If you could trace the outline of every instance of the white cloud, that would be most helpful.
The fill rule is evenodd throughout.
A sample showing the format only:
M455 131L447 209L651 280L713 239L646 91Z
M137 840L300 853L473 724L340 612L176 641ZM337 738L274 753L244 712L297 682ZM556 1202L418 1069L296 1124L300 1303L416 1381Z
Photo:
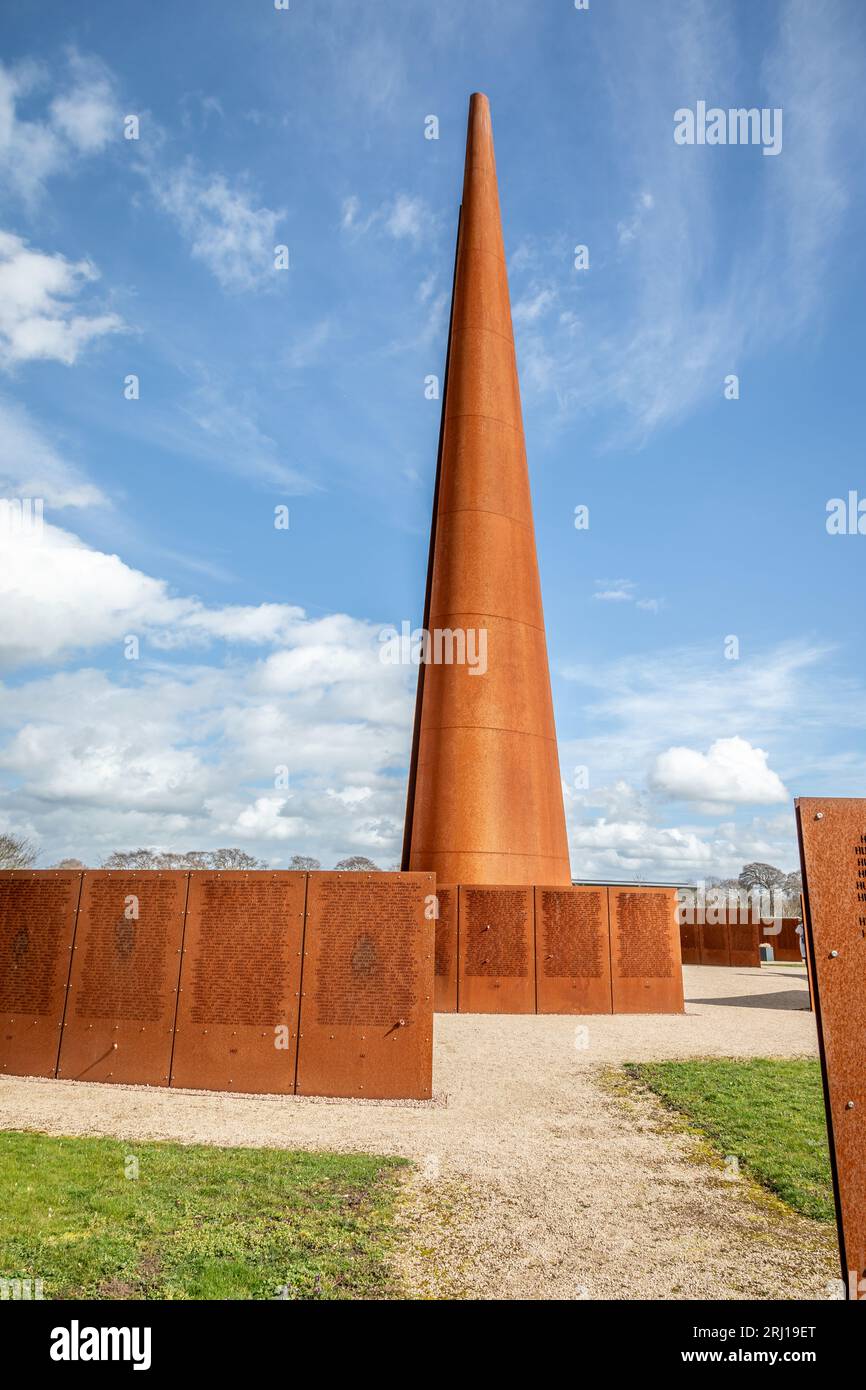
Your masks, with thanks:
M556 292L549 288L534 288L530 293L515 302L512 309L512 319L517 324L534 323L546 313L556 301Z
M16 195L32 206L42 196L47 178L70 171L80 158L100 153L112 138L121 139L120 113L110 72L99 59L83 56L73 50L68 54L66 70L58 80L56 94L40 120L22 119L19 113L21 102L50 89L50 75L42 65L30 62L11 67L0 65L0 177Z
M106 671L82 669L0 687L0 826L31 832L45 847L47 860L74 853L93 862L113 849L145 844L166 848L242 843L278 863L294 852L318 853L328 865L349 853L366 853L390 865L399 849L416 669L381 663L378 625L337 614L311 619L297 606L270 604L208 608L195 598L170 594L166 584L84 544L68 533L46 525L41 539L3 535L0 573L3 655L8 663L55 661L97 647L108 664ZM232 644L224 666L168 663L163 653L184 648L209 656L215 643ZM140 636L140 660L125 661L123 640L128 633ZM277 791L276 773L289 769L290 789Z
M9 232L0 231L0 363L8 367L27 360L56 360L68 365L73 364L85 346L93 340L124 328L121 318L115 313L89 314L79 311L76 302L88 284L98 279L98 273L90 261L69 262L62 254L49 254L30 248L23 239Z
M863 783L862 737L866 722L866 692L862 681L839 669L839 656L829 644L796 642L753 653L750 660L724 661L719 646L675 649L564 668L559 674L576 689L564 692L558 711L560 756L575 875L633 874L661 877L702 873L734 874L749 859L762 859L788 869L796 866L797 854L792 798L799 795L860 795ZM689 817L672 825L666 804L673 797L689 801ZM742 820L749 804L781 807L770 819ZM576 699L581 738L563 738L563 730Z
M660 611L664 601L656 598L637 598L637 586L635 582L627 579L601 579L595 581L594 599L605 602L629 603L634 602L638 609L656 614Z
M684 746L673 746L657 756L650 776L651 786L672 798L700 803L769 804L785 801L789 795L778 775L769 768L766 752L740 737L715 739L706 754Z
M611 602L631 602L634 598L635 583L621 578L620 580L595 580L596 588L593 598L600 601Z
M226 290L237 291L256 289L275 282L274 247L280 243L277 228L285 213L257 205L249 191L241 187L232 187L223 175L205 173L190 159L183 165L171 170L152 162L143 168L155 200L173 219L190 244L192 254L206 266Z
M50 107L53 126L74 149L85 155L100 152L112 138L120 138L119 111L113 78L103 63L97 58L73 52L69 58L71 85L54 98Z
M430 216L423 200L419 198L414 198L399 193L385 219L385 230L396 239L405 239L418 240L429 225Z
M344 199L341 210L341 224L344 230L358 236L364 235L372 229L382 232L396 240L408 240L416 244L426 237L431 236L437 224L437 219L423 198L400 192L392 199L386 201L365 216L361 216L361 204L357 196L352 195Z

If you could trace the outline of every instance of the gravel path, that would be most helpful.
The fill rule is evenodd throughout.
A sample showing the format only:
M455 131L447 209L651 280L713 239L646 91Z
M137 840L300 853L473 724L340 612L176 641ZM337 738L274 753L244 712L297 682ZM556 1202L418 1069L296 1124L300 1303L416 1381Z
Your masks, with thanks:
M0 1079L0 1127L72 1134L236 1145L317 1148L403 1154L419 1164L406 1188L400 1219L409 1235L401 1260L405 1276L420 1297L534 1298L824 1298L838 1273L833 1229L791 1214L747 1181L730 1182L672 1122L655 1097L609 1085L603 1069L618 1062L703 1056L803 1056L817 1053L803 970L685 967L686 1016L436 1016L434 1101L426 1103L332 1101L287 1097L256 1097L8 1077Z

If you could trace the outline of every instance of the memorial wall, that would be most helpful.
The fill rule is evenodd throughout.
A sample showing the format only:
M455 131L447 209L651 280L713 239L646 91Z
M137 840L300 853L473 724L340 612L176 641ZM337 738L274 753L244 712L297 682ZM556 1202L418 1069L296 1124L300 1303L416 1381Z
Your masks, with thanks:
M439 906L436 934L436 1011L471 1013L533 1013L583 1014L621 1012L680 1013L684 1009L680 949L675 890L648 888L623 889L605 885L535 886L450 885L438 890ZM460 965L455 980L453 966L455 954Z
M683 1006L679 940L673 890L578 886L436 885L433 873L167 872L163 871L0 871L0 1068L8 1074L224 1091L382 1098L429 1098L432 1093L433 1012L506 1013L682 1012Z
M429 873L141 872L0 871L0 1068L8 1074L244 1092L424 1099L432 1095L432 1048L435 879Z
M775 961L801 961L797 931L798 919L769 920L765 924L760 918L741 920L738 912L716 922L680 923L680 936L682 964L733 967L761 967L760 947L764 942L772 946Z

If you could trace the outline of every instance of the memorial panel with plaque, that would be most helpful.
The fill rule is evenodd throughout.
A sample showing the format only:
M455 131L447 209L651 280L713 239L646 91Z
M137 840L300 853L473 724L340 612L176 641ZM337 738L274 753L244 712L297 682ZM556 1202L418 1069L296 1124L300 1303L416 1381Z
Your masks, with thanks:
M458 993L460 1013L534 1013L536 1009L534 899L534 888L506 885L459 885L458 895L459 979Z
M683 965L697 965L701 964L700 941L700 924L693 922L682 921L680 925L681 959Z
M440 885L436 887L437 907L438 912L435 928L435 975L434 1006L435 1012L456 1012L458 1008L458 936L457 887Z
M537 1012L559 1014L599 1014L612 1012L607 888L580 885L571 887L535 886Z
M612 992L614 1013L683 1013L684 1005L676 890L668 889L609 887Z
M0 870L0 1073L12 1075L55 1076L56 1072L81 882L81 871L33 870Z
M735 915L733 920L729 919L730 963L732 967L760 968L760 957L760 922L751 920L739 921Z
M326 872L309 874L301 990L297 1082L297 1094L375 1098L430 1098L432 1094L432 1056L435 920L426 910L436 890L434 873Z
M187 872L129 871L84 871L57 1076L61 1078L159 1086L169 1084L188 880Z
M176 1087L258 1093L294 1093L295 1086L301 958L304 922L306 873L286 871L191 872L170 1084Z
M726 921L713 923L709 922L702 923L699 928L701 961L701 965L730 966L731 962L729 929Z
M866 799L802 798L795 801L804 891L805 917L828 1126L843 1279L849 1299L866 1300L866 1067L863 1060L866 1047Z

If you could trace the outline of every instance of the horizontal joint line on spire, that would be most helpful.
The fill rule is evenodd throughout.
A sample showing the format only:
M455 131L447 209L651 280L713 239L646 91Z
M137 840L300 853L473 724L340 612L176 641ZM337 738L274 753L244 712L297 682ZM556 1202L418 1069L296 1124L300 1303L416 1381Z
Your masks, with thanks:
M436 514L440 517L465 512L494 515L512 521L528 530L533 531L532 524L506 512L500 512L493 508L473 507L441 507Z
M486 332L498 337L507 343L514 347L513 335L508 335L501 333L497 330L483 324L477 324L467 323L462 321L452 329L452 336L459 333L469 331L482 332Z
M544 625L533 624L521 619L507 615L463 609L430 612L431 626L434 618L438 620L449 617L478 617L487 619L492 618L514 623L524 626L534 631L545 632Z
M504 732L519 736L537 739L554 744L558 741L555 736L507 727L482 724L434 724L424 723L423 733L451 730L462 730ZM418 765L423 765L427 760L423 758Z
M445 421L449 421L470 418L476 418L489 420L496 423L500 423L522 436L524 432L522 424L516 425L502 418L479 412L446 412Z

